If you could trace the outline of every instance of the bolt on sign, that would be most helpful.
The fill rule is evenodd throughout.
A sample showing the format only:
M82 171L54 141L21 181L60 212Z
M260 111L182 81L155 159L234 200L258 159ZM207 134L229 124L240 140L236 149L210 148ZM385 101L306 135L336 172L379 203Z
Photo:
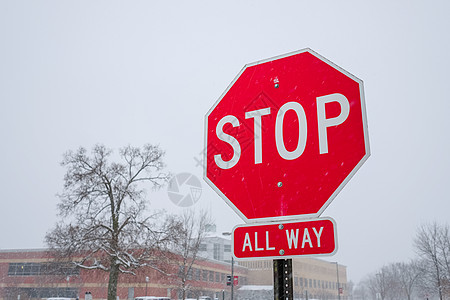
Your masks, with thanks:
M206 143L204 179L246 222L282 221L294 219L317 218L367 159L370 155L363 87L362 81L310 49L304 49L296 52L249 64L244 67L205 116L205 139Z

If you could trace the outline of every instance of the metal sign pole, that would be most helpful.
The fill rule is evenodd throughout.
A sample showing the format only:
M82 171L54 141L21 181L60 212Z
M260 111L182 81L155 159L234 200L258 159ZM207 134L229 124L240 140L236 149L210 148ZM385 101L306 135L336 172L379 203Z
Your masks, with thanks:
M274 285L274 300L294 300L293 293L293 284L292 259L277 259L273 261Z
M235 299L234 298L234 259L232 255L231 260L231 300Z

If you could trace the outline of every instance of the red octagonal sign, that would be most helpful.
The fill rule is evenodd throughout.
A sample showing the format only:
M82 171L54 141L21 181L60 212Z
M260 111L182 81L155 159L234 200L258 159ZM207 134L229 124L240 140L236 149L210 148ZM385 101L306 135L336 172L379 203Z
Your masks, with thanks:
M206 115L205 181L246 221L278 220L295 218L318 217L370 155L362 81L309 49L305 49L297 52L246 65Z

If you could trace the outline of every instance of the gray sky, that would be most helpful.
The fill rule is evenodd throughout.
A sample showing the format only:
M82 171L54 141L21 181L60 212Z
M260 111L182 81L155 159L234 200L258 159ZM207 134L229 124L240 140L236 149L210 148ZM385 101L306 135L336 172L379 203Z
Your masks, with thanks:
M44 247L43 237L56 221L56 194L61 191L64 169L58 165L65 151L101 143L113 148L130 144L137 146L149 142L158 144L167 151L166 161L172 173L189 172L201 178L203 169L197 164L204 146L203 130L204 116L245 64L308 47L340 66L364 81L370 140L372 155L322 215L334 218L337 223L339 246L337 254L329 259L348 266L348 277L355 281L387 263L407 260L414 257L412 242L417 227L424 222L448 222L450 206L448 193L450 160L449 118L450 102L447 93L450 66L449 1L127 1L0 1L0 140L0 182L2 207L0 211L0 249ZM233 226L244 223L203 181L203 194L196 206L211 209L220 231L230 231ZM169 201L166 191L148 194L153 207L176 211L180 210Z

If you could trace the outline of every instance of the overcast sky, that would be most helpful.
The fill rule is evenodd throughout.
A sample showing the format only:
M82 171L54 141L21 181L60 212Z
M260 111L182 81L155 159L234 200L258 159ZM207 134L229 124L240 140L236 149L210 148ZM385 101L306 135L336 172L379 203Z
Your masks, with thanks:
M89 148L98 142L115 149L127 145L159 144L166 152L165 160L171 173L188 172L202 178L202 167L197 163L204 147L204 116L245 64L309 47L364 81L371 150L372 155L322 215L334 218L337 224L339 247L337 254L327 259L347 265L350 280L359 281L365 275L390 262L405 261L415 256L412 244L417 227L424 222L449 221L450 203L448 194L450 159L450 98L448 94L450 62L450 22L448 1L99 1L1 1L0 5L0 192L2 205L0 211L0 249L44 247L43 236L56 222L57 193L61 192L64 170L59 164L65 151L83 146ZM203 194L196 206L209 208L216 220L219 232L227 231L244 222L203 181ZM181 210L171 202L164 190L148 195L152 206L174 212Z

